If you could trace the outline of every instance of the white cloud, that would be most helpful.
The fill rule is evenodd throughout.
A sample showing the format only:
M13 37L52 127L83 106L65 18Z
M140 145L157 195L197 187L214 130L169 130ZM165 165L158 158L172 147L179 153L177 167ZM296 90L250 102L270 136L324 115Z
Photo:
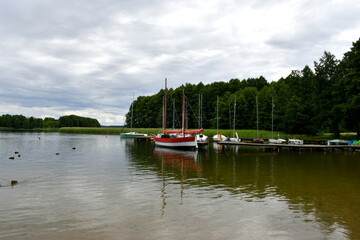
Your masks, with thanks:
M243 78L263 76L270 81L276 81L281 77L285 77L294 69L301 69L319 59L326 49L341 59L343 53L349 50L352 42L359 40L360 20L357 16L360 9L360 3L354 0L332 1L302 1L298 0L278 1L259 1L210 0L206 2L185 0L169 1L157 0L147 1L139 0L128 2L110 0L98 1L53 1L35 0L30 2L4 0L0 9L0 73L0 101L3 106L1 113L32 115L37 116L55 115L59 116L71 112L98 118L102 124L122 124L124 116L129 108L133 93L137 96L157 93L163 86L163 78L168 77L170 87L177 87L187 82L198 84L201 80L204 84L216 81L227 81L232 78Z

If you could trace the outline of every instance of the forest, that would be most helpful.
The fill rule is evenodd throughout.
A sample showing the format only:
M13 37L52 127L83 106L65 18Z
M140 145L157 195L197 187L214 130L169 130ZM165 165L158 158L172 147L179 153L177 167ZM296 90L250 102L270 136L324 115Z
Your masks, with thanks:
M11 115L8 114L0 116L0 127L4 128L13 129L34 129L49 128L53 129L63 127L100 127L98 120L90 118L77 116L75 115L63 116L58 119L47 117L43 119L41 118L30 117L26 117L22 115Z
M197 85L187 83L175 89L169 88L167 98L167 128L179 128L181 124L181 106L182 92L186 94L187 118L187 128L195 128L216 129L218 124L219 129L249 129L257 129L257 123L260 130L274 130L292 134L303 134L314 135L322 133L333 133L336 138L343 132L356 132L358 139L360 136L360 39L353 43L350 51L346 52L340 61L330 52L325 51L318 61L314 62L313 68L306 66L301 70L294 70L286 77L270 83L263 77L244 79L232 79L227 82L215 82L205 85L201 82ZM153 96L139 96L132 103L126 116L126 126L137 128L160 128L162 124L162 105L164 93L163 89Z

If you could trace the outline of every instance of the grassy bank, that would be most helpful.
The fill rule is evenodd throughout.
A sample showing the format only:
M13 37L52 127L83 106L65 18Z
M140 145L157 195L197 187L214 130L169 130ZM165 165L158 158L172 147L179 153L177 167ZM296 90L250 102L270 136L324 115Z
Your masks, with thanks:
M119 135L120 133L133 132L143 133L150 134L157 134L162 132L162 128L98 128L76 127L65 127L57 129L20 129L4 128L0 128L0 131L35 132L56 132L78 134L90 134L113 135ZM271 131L259 130L257 134L257 130L251 130L243 129L234 131L238 133L239 137L244 139L257 137L265 139L273 138L284 138L282 139L296 138L305 140L326 139L334 139L333 135L329 133L314 136L302 135L293 135L287 134L280 132L276 132L272 133ZM234 130L227 129L219 129L218 131L215 129L205 129L204 134L210 137L214 136L217 132L222 134L228 137L233 137ZM341 139L352 140L356 139L356 133L342 133L340 137Z
M150 134L157 134L162 132L162 128L89 128L65 127L59 129L59 132L65 133L88 134L117 135L124 132L134 132ZM240 130L236 130L240 138L256 138L258 134L258 138L268 139L273 137L276 138L280 137L285 139L294 138L302 139L306 140L317 139L333 139L332 134L324 134L315 136L299 135L293 135L287 134L280 132L274 132L273 135L271 131L259 130L257 135L257 130L249 130L244 129ZM227 129L220 129L218 132L226 136L233 137L233 130ZM343 133L341 136L342 139L346 139L351 140L356 137L354 133ZM204 134L211 137L217 134L217 130L215 129L205 129Z

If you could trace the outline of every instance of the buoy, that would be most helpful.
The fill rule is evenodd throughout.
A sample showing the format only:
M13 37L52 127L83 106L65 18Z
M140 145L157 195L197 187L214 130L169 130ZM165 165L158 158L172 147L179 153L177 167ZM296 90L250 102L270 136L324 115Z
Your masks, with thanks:
M20 153L18 156L19 157L21 157Z

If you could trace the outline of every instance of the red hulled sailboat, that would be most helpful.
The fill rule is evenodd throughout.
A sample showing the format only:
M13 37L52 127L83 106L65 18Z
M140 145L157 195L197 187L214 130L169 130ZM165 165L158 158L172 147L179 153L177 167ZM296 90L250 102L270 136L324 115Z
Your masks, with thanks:
M183 93L182 100L182 130L166 130L166 108L167 86L167 79L165 79L165 87L163 105L163 132L157 135L153 135L155 143L158 146L174 148L197 148L197 142L196 137L191 134L203 133L203 129L189 131L185 129L185 96Z

